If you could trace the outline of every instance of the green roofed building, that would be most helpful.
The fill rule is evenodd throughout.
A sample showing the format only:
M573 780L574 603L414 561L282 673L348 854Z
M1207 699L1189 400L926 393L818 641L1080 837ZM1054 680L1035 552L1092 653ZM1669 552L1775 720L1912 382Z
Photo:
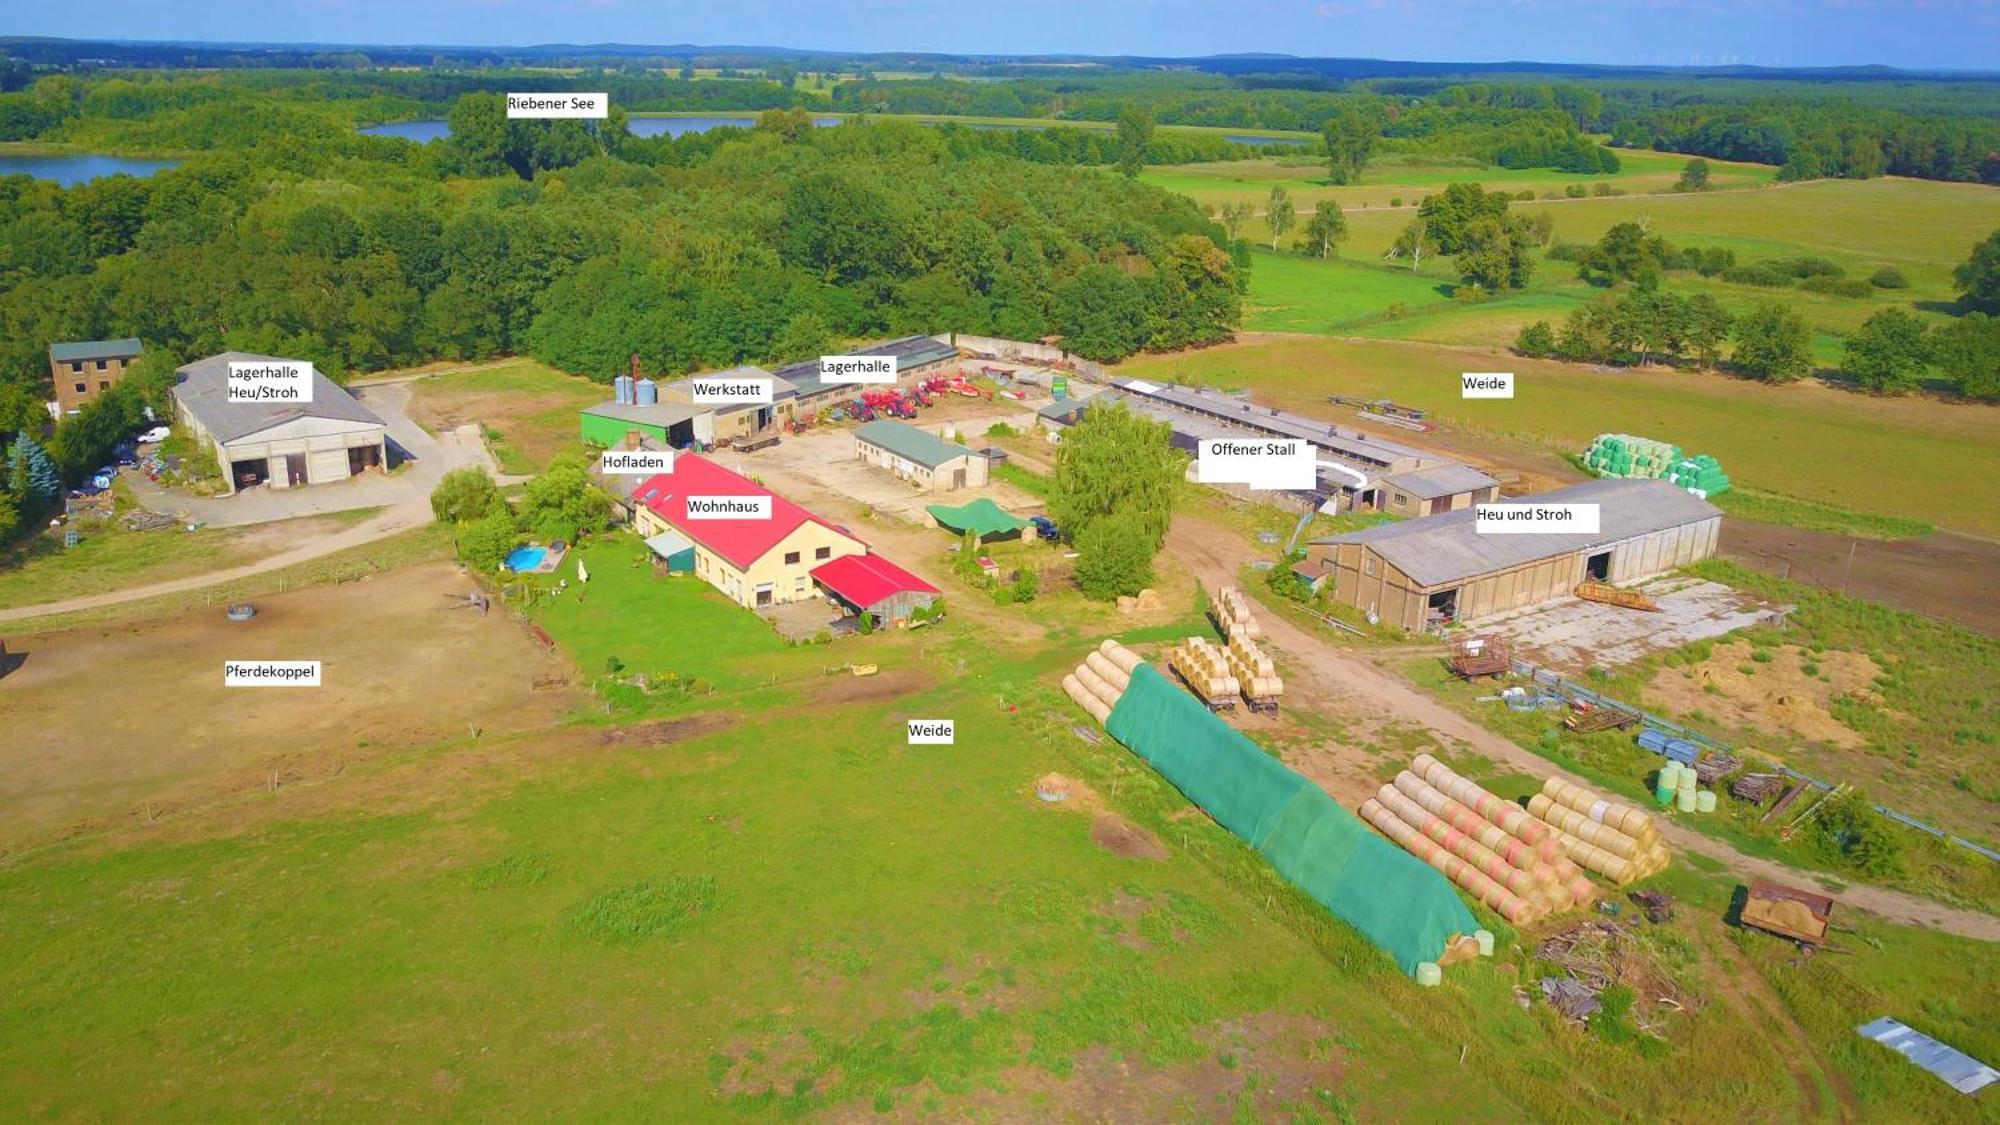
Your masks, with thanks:
M929 492L941 492L984 486L988 479L988 462L985 456L964 446L945 441L926 431L899 421L877 420L863 425L855 434L861 461L883 468Z
M1008 534L1018 534L1030 526L1030 521L1011 516L990 499L982 497L962 506L931 505L925 509L941 527L961 535L969 531L975 534L981 541Z

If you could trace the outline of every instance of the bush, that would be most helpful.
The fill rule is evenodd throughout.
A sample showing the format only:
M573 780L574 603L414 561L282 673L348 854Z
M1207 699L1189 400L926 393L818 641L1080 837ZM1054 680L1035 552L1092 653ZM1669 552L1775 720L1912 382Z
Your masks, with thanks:
M1853 791L1829 803L1815 823L1813 849L1823 860L1851 868L1866 875L1879 878L1900 875L1904 869L1903 842L1897 835L1897 828L1873 808L1869 801L1858 791Z
M1807 277L1799 283L1799 288L1806 291L1848 298L1864 298L1870 296L1872 291L1870 284L1859 280L1822 275L1813 275Z
M1820 276L1833 277L1843 277L1846 271L1837 264L1822 257L1810 256L1797 257L1771 260L1770 264L1798 278L1804 278Z
M1758 262L1727 268L1721 271L1721 277L1728 282L1772 288L1790 287L1796 279L1792 274L1770 262Z
M986 437L1007 437L1016 436L1018 432L1008 423L1003 421L993 423L986 431Z
M1583 198L1587 196L1588 190L1583 184L1577 183L1573 183L1565 186L1565 195L1570 198Z
M1877 288L1888 289L1900 289L1909 287L1909 281L1900 270L1892 266L1885 266L1876 270L1869 279L1869 283Z
M1533 201L1536 195L1532 189L1524 189L1514 194L1513 198L1518 201Z
M1587 244L1557 242L1546 251L1546 256L1552 260L1568 262L1580 261L1590 253L1591 247Z
M1400 208L1404 205L1404 201L1403 197L1398 196L1391 198L1390 203L1392 207Z
M492 479L481 468L466 466L446 473L432 492L430 500L434 515L439 522L450 524L469 524L487 515L496 504L505 505Z
M1556 349L1556 341L1551 325L1546 321L1538 321L1523 328L1518 335L1514 344L1514 349L1518 354L1529 357L1541 358L1553 355Z
M520 542L520 532L512 513L503 502L457 535L459 556L466 564L482 572L493 573L498 571L506 557Z
M1010 588L1013 600L1020 603L1028 603L1034 601L1039 591L1039 573L1031 568L1023 568L1018 571L1015 579Z

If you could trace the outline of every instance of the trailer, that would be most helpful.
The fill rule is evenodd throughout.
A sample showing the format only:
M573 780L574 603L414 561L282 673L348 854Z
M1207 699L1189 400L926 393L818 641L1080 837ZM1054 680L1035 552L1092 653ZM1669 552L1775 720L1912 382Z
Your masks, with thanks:
M1498 677L1507 675L1511 671L1512 661L1510 651L1495 635L1481 634L1454 638L1450 643L1450 653L1447 663L1453 673L1466 680L1489 676Z
M1758 879L1753 881L1740 914L1741 921L1746 926L1793 941L1806 953L1813 953L1824 945L1835 900L1829 897Z
M1564 727L1575 733L1584 734L1613 729L1622 730L1638 724L1641 720L1637 715L1615 708L1604 706L1578 705L1573 702L1564 719Z

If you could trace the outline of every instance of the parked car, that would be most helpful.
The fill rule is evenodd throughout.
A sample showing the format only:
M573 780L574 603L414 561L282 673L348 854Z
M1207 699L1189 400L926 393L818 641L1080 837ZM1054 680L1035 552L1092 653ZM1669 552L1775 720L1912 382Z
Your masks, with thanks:
M1035 528L1039 539L1052 543L1061 542L1060 530L1054 522L1046 516L1037 515L1029 517L1029 521Z
M172 433L169 425L156 425L144 431L138 436L137 441L142 444L150 444L164 441Z

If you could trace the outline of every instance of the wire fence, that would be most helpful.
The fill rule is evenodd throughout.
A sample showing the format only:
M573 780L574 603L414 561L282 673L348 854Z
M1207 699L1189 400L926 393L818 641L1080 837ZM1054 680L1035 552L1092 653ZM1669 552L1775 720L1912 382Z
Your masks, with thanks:
M1662 731L1718 753L1734 753L1729 745L1678 723L1598 692L1524 660L1512 660L1513 673L1531 678L1536 685L1553 690L1566 698L1617 711L1633 717L1645 726ZM1890 819L2000 862L2000 853L1878 803L1873 809ZM1785 776L1819 790L1833 790L1836 784L1778 764L1776 769Z

